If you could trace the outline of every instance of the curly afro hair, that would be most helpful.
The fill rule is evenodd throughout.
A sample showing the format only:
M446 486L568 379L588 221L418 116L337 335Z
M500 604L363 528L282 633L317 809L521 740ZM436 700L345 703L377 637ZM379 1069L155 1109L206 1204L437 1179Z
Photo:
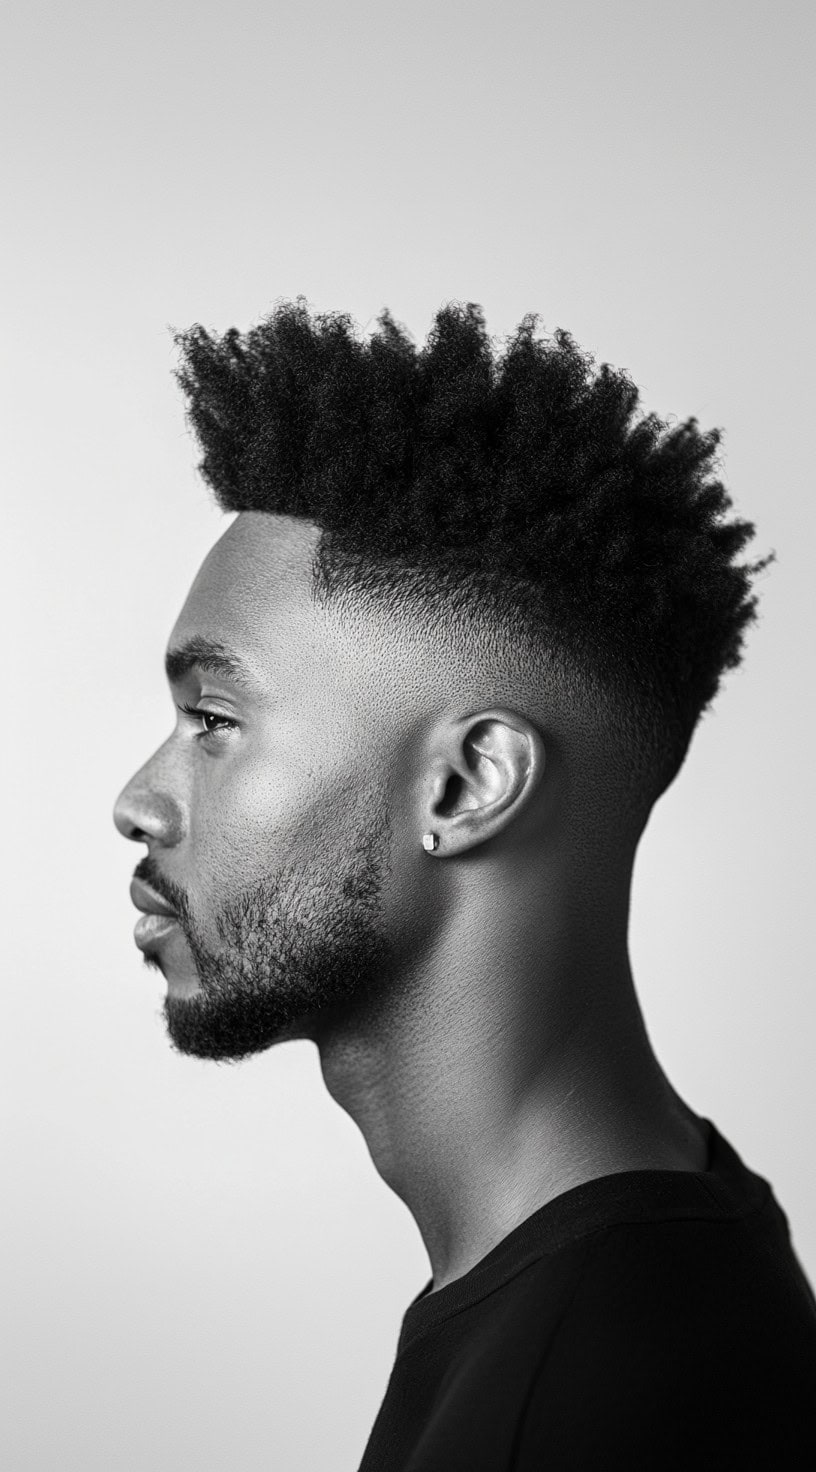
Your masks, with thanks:
M637 805L645 813L681 768L694 728L719 688L721 674L741 661L743 632L757 614L750 580L775 558L738 566L734 559L756 531L752 523L724 517L733 502L710 471L721 431L699 432L696 417L672 428L652 413L636 418L639 392L628 376L604 363L593 377L594 360L562 328L544 342L534 337L538 314L527 314L501 353L495 353L478 304L448 304L438 311L426 344L420 351L385 309L367 342L346 314L311 315L300 296L242 335L236 328L214 337L199 324L174 336L182 358L176 376L188 399L188 417L204 452L200 469L223 510L268 512L306 519L321 528L311 573L314 599L362 599L393 610L459 621L468 638L559 671L563 688L586 701L619 737Z

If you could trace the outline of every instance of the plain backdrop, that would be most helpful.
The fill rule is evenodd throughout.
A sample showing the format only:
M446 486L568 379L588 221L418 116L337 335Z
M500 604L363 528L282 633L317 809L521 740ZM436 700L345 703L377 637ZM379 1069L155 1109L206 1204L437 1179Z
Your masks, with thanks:
M171 328L252 326L282 298L304 296L315 311L347 311L366 333L386 305L421 344L443 302L480 302L492 336L507 337L530 310L636 380L644 409L723 428L721 477L758 534L747 555L779 557L760 581L761 620L700 729L681 777L657 806L637 857L631 935L633 965L653 1045L675 1086L774 1186L807 1274L816 1279L813 939L814 370L813 7L779 0L484 2L157 0L16 0L2 9L3 97L3 862L2 1453L5 1472L354 1472L387 1382L403 1310L429 1277L429 1263L410 1214L376 1175L361 1134L326 1094L312 1044L287 1044L230 1069L173 1054L159 1014L165 985L134 949L128 884L141 850L120 839L110 817L118 790L170 731L173 712L161 669L165 641L202 556L227 524L201 482L176 383Z

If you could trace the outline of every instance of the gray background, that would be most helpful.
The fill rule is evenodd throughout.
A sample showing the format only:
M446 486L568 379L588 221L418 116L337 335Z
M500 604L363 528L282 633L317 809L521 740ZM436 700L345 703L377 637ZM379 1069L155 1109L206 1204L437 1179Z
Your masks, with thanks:
M637 859L632 926L633 965L654 1046L675 1085L775 1187L806 1270L816 1279L816 1193L813 1182L813 401L813 8L805 3L357 3L18 3L4 7L4 501L3 1048L3 1467L8 1472L354 1471L385 1387L403 1310L428 1277L428 1261L408 1211L376 1176L360 1134L324 1091L314 1047L290 1043L232 1070L171 1054L159 1016L164 984L134 950L128 884L139 851L117 837L110 816L116 792L169 731L173 713L160 669L165 640L201 557L226 523L195 474L195 449L185 428L168 326L249 327L281 297L303 294L316 310L347 310L368 330L385 304L421 343L443 301L481 302L491 335L508 335L528 310L635 378L646 410L725 428L721 473L740 513L758 522L755 557L774 547L780 560L761 581L762 621L696 738L684 773L656 809Z

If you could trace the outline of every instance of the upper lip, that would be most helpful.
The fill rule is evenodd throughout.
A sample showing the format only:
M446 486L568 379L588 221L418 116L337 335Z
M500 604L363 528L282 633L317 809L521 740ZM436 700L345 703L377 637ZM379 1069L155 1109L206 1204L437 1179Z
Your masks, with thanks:
M146 913L175 916L175 911L148 885L142 880L135 878L131 881L130 890L130 897L135 907Z

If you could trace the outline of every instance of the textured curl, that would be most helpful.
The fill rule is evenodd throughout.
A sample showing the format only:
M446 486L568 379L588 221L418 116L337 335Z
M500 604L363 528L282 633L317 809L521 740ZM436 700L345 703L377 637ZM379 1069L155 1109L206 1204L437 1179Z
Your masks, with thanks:
M311 315L300 296L242 335L234 328L215 338L199 324L174 337L182 356L177 378L188 399L188 417L203 450L202 473L224 510L276 513L307 519L322 528L312 573L315 597L356 597L465 622L472 637L531 661L544 657L570 688L603 703L623 742L631 777L647 808L678 773L698 719L717 693L723 672L741 662L744 630L757 616L751 581L775 556L739 567L734 560L756 532L753 523L725 517L733 503L719 480L710 478L721 431L700 432L696 417L671 428L653 413L637 417L639 392L626 373L594 362L562 328L544 342L535 337L537 314L528 314L500 353L495 351L478 304L451 304L439 309L425 346L419 349L385 309L367 342L346 314Z

